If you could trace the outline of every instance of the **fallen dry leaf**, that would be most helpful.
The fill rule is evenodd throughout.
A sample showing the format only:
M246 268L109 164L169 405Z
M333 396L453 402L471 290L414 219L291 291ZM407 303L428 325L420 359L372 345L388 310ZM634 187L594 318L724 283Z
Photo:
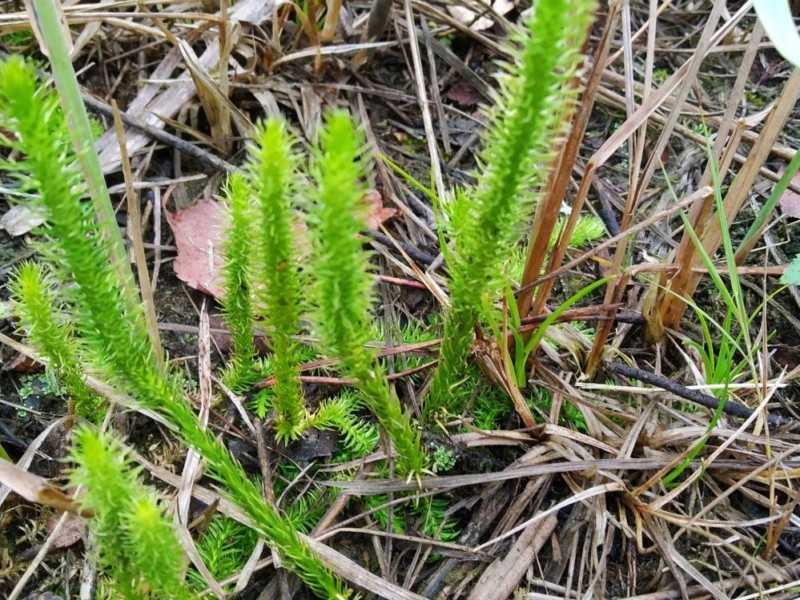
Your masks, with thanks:
M478 104L480 97L476 89L469 84L463 81L459 81L449 88L449 89L446 93L446 97L459 105L467 107L472 107Z
M370 190L363 195L362 200L369 206L369 211L367 217L367 227L371 230L377 230L382 223L394 217L397 213L397 209L383 206L383 202L382 195L377 190Z
M26 205L16 205L9 209L0 219L0 228L5 229L10 236L17 237L25 234L44 223L45 219L41 211Z
M74 514L68 514L64 523L53 540L51 548L56 549L62 549L73 545L82 539L85 531L85 520ZM60 515L51 515L47 521L47 530L52 533L60 519Z
M800 219L800 194L789 189L786 189L779 201L783 215L792 218L796 218ZM791 178L794 185L800 185L800 173Z
M54 487L45 479L29 472L8 461L0 459L0 482L28 501L52 507L64 511L77 511L79 507L75 501L58 489Z
M212 200L203 200L187 208L174 212L166 211L166 218L174 234L177 254L173 267L178 278L193 288L218 298L222 296L222 277L221 270L223 263L222 246L225 227L225 211L221 204Z
M2 370L28 374L29 373L38 372L42 370L42 365L31 358L20 353L18 353L15 357L10 360L4 365Z
M173 265L176 275L190 287L218 298L222 296L223 243L226 226L226 213L223 205L213 200L202 200L187 208L173 212L166 211L166 218L173 232L177 249L177 256ZM370 230L377 230L382 223L396 216L397 209L383 206L383 196L376 190L369 190L362 199L368 207L367 225ZM307 257L310 250L305 223L299 218L295 223L295 244L301 261Z
M222 294L225 231L227 227L226 208L216 201L203 200L185 209L165 214L174 234L177 248L177 256L173 266L177 276L189 286L220 299ZM298 214L293 226L295 236L294 243L300 263L305 262L311 251L306 224ZM374 198L370 199L371 205L369 221L376 228L381 223L395 215L396 209L382 208L380 194L375 192L378 196L376 207Z

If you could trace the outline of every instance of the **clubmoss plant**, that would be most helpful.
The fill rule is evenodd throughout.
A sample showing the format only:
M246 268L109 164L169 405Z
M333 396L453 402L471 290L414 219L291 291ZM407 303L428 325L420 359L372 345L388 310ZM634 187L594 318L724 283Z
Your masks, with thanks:
M310 533L323 516L336 496L334 488L319 488L305 489L289 502L285 502L285 509L287 517L300 532ZM296 479L296 474L292 479Z
M295 439L300 433L306 416L298 370L300 351L293 337L299 333L301 303L299 268L294 243L294 223L293 197L296 193L297 161L293 151L293 141L284 121L273 118L261 125L255 135L255 142L250 149L250 177L258 203L258 265L256 271L261 285L258 290L272 347L272 364L275 383L273 390L273 407L276 413L276 437L280 440Z
M604 236L606 232L605 226L599 218L592 215L583 215L578 218L569 241L569 247L575 249L581 249ZM510 282L518 285L521 281L527 258L527 247L517 244L507 262L506 267L507 278ZM566 222L566 219L559 219L554 226L548 245L548 252L554 247Z
M290 441L309 428L338 430L343 436L345 451L362 454L373 449L377 440L376 429L354 416L361 404L355 395L347 393L321 404L315 413L309 415L304 406L298 366L308 354L293 338L300 333L300 316L304 306L300 291L300 272L294 238L294 198L297 194L297 158L293 152L294 141L284 121L271 118L258 127L249 151L249 161L245 174L232 175L228 186L228 202L231 208L228 249L226 260L226 314L234 339L234 360L241 356L251 374L255 364L252 350L253 316L249 290L256 288L272 348L268 363L270 375L276 380L269 393L259 395L259 413L263 416L267 410L263 403L267 398L276 415L275 424L277 441ZM248 223L254 216L257 227L255 260L251 258L249 235L253 232ZM256 197L257 215L249 211L249 195ZM233 369L240 368L236 361Z
M149 356L150 344L141 307L137 311L127 300L117 279L111 248L103 240L90 204L82 202L84 187L72 151L66 124L55 95L39 88L33 69L19 57L12 57L0 64L0 127L15 134L0 136L0 144L23 155L24 159L3 166L21 179L23 183L39 192L48 220L48 235L58 243L46 246L51 254L51 264L68 265L74 276L75 286L70 286L71 298L79 313L78 322L95 332L109 332L111 336L97 335L86 339L95 356L107 363L113 362L122 352ZM124 338L125 344L114 344L120 337Z
M591 215L582 215L577 219L569 240L569 246L572 248L582 248L599 239L606 233L605 225L598 217ZM550 250L555 245L562 230L566 222L566 219L560 218L556 223L551 236L550 245Z
M464 377L464 368L485 296L496 297L501 283L502 264L520 237L522 225L528 222L539 191L547 179L558 137L565 127L564 118L567 108L574 99L575 89L571 83L578 60L578 52L585 38L594 5L594 0L538 0L519 40L515 62L507 67L500 81L500 92L489 112L490 125L479 161L481 165L476 189L458 191L450 209L448 228L453 244L444 250L450 275L451 305L446 316L439 363L425 406L427 416L442 408L454 411L462 409L450 402L452 390Z
M398 471L405 476L420 475L425 465L425 459L418 432L403 409L374 353L365 347L370 331L370 314L373 297L368 255L363 249L359 235L366 227L366 205L363 201L363 167L361 159L363 141L349 115L341 110L329 114L320 136L321 142L313 164L314 188L312 214L314 292L316 307L314 319L325 352L340 359L345 372L355 379L366 403L390 438L396 450Z
M251 529L228 517L217 514L211 520L206 531L201 535L197 543L197 549L204 563L214 578L218 580L223 580L239 572L243 568L257 541L257 537ZM207 584L197 571L191 570L188 577L193 587L204 589Z
M75 313L76 329L81 335L91 362L114 385L127 393L141 405L159 413L176 431L187 445L204 457L209 465L208 474L218 482L225 495L242 508L252 521L253 527L279 552L285 566L291 569L319 596L344 599L351 593L322 563L275 506L264 502L259 488L246 474L224 445L210 432L202 428L192 408L184 397L180 379L163 371L156 362L141 312L132 313L111 255L112 250L101 237L94 215L81 201L81 187L65 132L66 127L54 96L39 88L34 71L20 59L12 58L0 64L0 127L15 133L15 137L3 136L0 141L25 157L22 165L30 174L31 185L39 194L47 216L50 236L50 255L61 262L59 275L68 281Z
M342 436L342 449L350 455L359 457L364 456L373 450L377 445L379 438L377 428L372 424L359 418L355 413L363 404L355 394L348 392L344 392L337 397L323 402L314 414L309 416L306 422L307 427L323 430L333 429L338 431Z
M54 291L54 284L43 266L35 263L25 263L19 269L11 284L11 295L18 299L14 310L34 345L48 361L48 367L65 389L71 404L69 411L91 420L98 416L99 400L83 381L81 366L76 351L77 343L67 322L58 309L59 302Z
M252 235L250 202L251 190L247 180L242 173L233 173L228 180L224 195L227 201L229 222L225 248L223 304L224 318L231 335L232 351L228 361L225 376L226 384L236 392L246 390L257 378L252 302L249 269Z
M96 537L98 549L98 561L103 573L110 579L113 590L125 599L166 598L183 599L193 597L182 584L182 574L186 563L184 555L173 530L153 492L145 488L138 480L138 470L131 466L119 442L110 436L97 433L84 426L75 432L72 459L78 466L71 474L72 483L85 489L81 502L83 508L95 514L91 524Z

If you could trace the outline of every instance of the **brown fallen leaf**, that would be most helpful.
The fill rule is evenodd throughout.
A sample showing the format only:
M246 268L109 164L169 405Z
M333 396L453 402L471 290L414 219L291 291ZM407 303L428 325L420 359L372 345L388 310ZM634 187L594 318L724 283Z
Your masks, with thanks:
M218 299L222 297L224 253L224 243L227 225L226 209L221 203L211 200L203 200L187 208L174 212L166 211L166 218L174 233L177 249L177 256L173 266L177 277L193 288L211 295ZM298 214L293 226L295 236L294 243L299 262L305 262L311 251L306 224ZM379 193L375 192L378 196L377 206L374 199L370 200L370 224L374 223L374 228L395 214L397 210L382 207Z
M166 211L166 218L173 232L177 249L177 256L173 265L177 277L193 288L218 298L222 298L222 268L224 263L223 244L227 220L224 206L213 200L202 200L187 208L173 212ZM369 229L376 230L386 221L396 216L397 209L383 206L383 196L376 190L369 190L362 199L368 208L367 225ZM295 245L301 262L307 257L310 251L310 244L307 238L307 229L302 219L297 219L294 228L296 234Z
M459 81L449 88L445 95L447 99L451 100L461 106L468 107L472 107L478 104L480 100L480 96L477 90L467 82L463 81Z
M44 369L42 365L33 359L20 353L17 354L3 366L2 370L28 374L29 373L38 372Z
M381 194L376 190L368 190L361 199L367 204L369 211L367 217L367 227L371 230L377 230L382 223L394 217L397 213L397 209L383 206L383 199Z
M84 534L86 528L84 519L74 514L68 514L64 523L53 540L51 547L53 549L61 549L69 547L81 540ZM60 515L53 514L47 519L47 530L52 533L60 519Z
M222 297L222 278L221 269L223 264L222 245L224 239L225 221L225 211L221 204L212 200L202 200L187 208L174 212L166 211L166 218L173 232L177 249L177 255L173 267L178 278L193 288L218 298Z

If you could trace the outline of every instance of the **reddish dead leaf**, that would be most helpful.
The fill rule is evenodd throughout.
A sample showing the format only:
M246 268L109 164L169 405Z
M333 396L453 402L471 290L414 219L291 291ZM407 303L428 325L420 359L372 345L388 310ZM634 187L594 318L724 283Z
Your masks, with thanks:
M217 201L203 200L181 211L166 212L166 218L173 231L177 248L177 256L173 265L176 275L189 286L220 299L222 295L222 275L223 257L222 250L226 222L225 209ZM362 197L368 208L367 223L368 229L375 230L383 223L397 215L397 209L383 206L382 194L375 190L370 190ZM301 260L308 254L309 247L305 224L299 219L294 226L296 237L295 244Z
M800 219L800 194L789 189L786 189L779 201L783 215L792 218L796 218ZM800 185L800 173L792 177L792 183L796 186Z
M18 353L15 357L8 361L3 370L13 371L19 373L23 373L27 374L42 371L42 365L31 358L25 355Z
M460 105L466 107L472 107L478 104L480 98L476 89L465 81L459 81L449 88L449 90L445 93L447 98Z
M85 520L74 514L68 513L63 525L53 540L52 549L60 549L69 547L81 540L85 531ZM47 522L47 530L52 533L61 516L56 514L51 516Z
M363 195L362 200L369 206L369 211L367 217L367 225L370 230L377 230L382 223L394 217L397 213L397 209L383 206L382 194L375 190L370 190Z
M222 244L225 227L225 214L222 205L212 200L203 200L190 207L176 212L166 212L166 218L173 231L177 248L177 256L173 264L176 275L190 287L218 298L222 297Z

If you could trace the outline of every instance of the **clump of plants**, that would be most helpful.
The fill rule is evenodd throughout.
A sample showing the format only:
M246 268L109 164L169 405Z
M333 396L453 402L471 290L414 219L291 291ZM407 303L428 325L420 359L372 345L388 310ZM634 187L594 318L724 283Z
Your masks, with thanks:
M221 515L215 515L208 524L207 528L199 537L197 544L198 553L211 574L216 580L223 580L241 571L257 542L257 538L252 530L232 519ZM199 589L205 589L206 583L197 571L191 571L188 578L192 585Z
M572 82L579 59L579 50L587 33L594 5L593 0L536 2L532 14L516 41L515 62L505 66L496 103L488 109L490 125L486 134L475 188L458 190L442 222L451 239L443 248L450 276L450 306L446 314L438 365L425 406L426 414L431 415L441 408L457 412L464 407L453 401L461 396L452 392L464 379L464 365L484 306L497 297L502 286L503 263L513 252L552 167L556 140L566 127L565 116L578 91Z
M39 193L48 223L45 254L57 275L80 337L80 361L83 373L88 369L96 371L140 405L159 414L175 431L187 446L197 451L208 462L208 475L217 481L224 494L248 515L254 528L276 549L286 566L295 572L319 595L334 598L346 598L351 594L346 586L325 567L292 525L274 505L264 502L259 485L249 477L220 440L202 426L183 392L181 380L159 364L147 332L142 307L130 298L120 275L113 248L120 240L106 240L91 206L81 201L85 191L77 164L68 140L67 127L54 94L40 86L32 67L19 58L13 57L0 64L0 128L13 133L0 138L3 145L17 151L22 159L11 166L27 186ZM37 348L51 364L59 365L59 357L48 353L50 346L41 343Z
M224 373L225 382L236 392L250 392L268 368L273 384L259 406L271 415L277 440L289 443L309 428L338 430L343 436L342 452L358 458L375 449L379 429L361 415L370 410L391 446L396 473L413 480L430 469L444 473L455 465L455 455L443 448L426 457L419 427L400 402L375 351L367 346L373 330L373 270L361 235L366 226L364 138L346 111L329 112L307 165L286 123L272 118L259 126L250 144L246 168L230 177L225 188L229 222L224 271L224 315L232 337L232 352ZM24 265L13 283L16 311L34 346L73 398L78 415L96 417L101 404L86 384L85 373L96 374L130 397L135 404L157 414L185 444L205 459L207 476L215 481L222 494L248 517L251 528L268 542L284 566L295 573L317 596L338 599L353 597L350 589L324 565L302 534L319 505L283 510L262 495L261 483L251 478L218 437L202 426L185 393L185 382L163 362L150 334L141 301L131 289L128 264L121 264L119 230L106 219L112 212L95 193L90 204L84 176L55 94L40 85L32 67L17 57L0 63L0 144L19 157L1 166L16 176L23 188L38 195L47 219L41 250L47 267ZM482 311L500 291L504 259L510 255L550 168L554 144L575 91L571 84L593 7L592 1L540 0L518 39L518 60L506 69L484 149L476 188L458 192L442 223L451 243L444 249L450 273L451 308L446 312L439 365L424 410L429 416L440 409L459 410L466 360ZM75 436L75 482L86 486L85 506L95 512L101 562L123 597L183 597L181 555L154 495L141 489L118 442L81 428ZM307 406L299 373L306 350L297 341L307 314L321 353L337 361L337 370L355 382L356 391L320 403L313 411ZM458 531L441 500L427 500L413 505L423 533L449 539ZM305 214L312 243L308 267L301 266L294 230L298 214ZM199 545L221 564L227 549L215 533ZM253 340L257 327L264 330L270 349L268 360L259 358ZM489 407L480 407L487 425L498 417ZM171 561L153 565L154 556L168 553ZM304 500L309 504L327 497L321 492ZM108 549L114 529L119 548ZM379 465L378 472L389 474L388 465Z
M358 234L365 229L367 208L362 199L364 193L362 156L363 141L346 112L336 112L329 115L328 126L321 134L322 144L313 168L315 187L313 192L314 208L312 213L314 293L316 304L314 319L325 350L341 360L344 372L355 379L366 404L375 415L396 449L398 469L402 475L418 476L426 466L419 433L403 409L374 353L366 348L370 330L370 310L373 299L369 262Z
M17 313L32 342L49 360L49 369L66 390L69 399L68 412L92 419L98 416L99 400L83 381L81 364L76 351L77 342L65 317L58 309L59 301L56 295L53 281L43 266L35 263L26 263L19 269L11 287L12 295L17 298Z
M323 404L314 415L306 410L299 376L300 350L294 337L301 333L301 273L294 240L295 211L299 207L298 160L293 151L294 142L284 122L272 118L259 128L250 149L250 159L244 175L234 175L228 185L230 215L228 254L225 267L225 313L234 338L232 381L238 388L252 380L251 374L256 368L252 341L254 306L258 304L271 344L270 364L274 381L271 396L278 440L293 440L310 427L340 429L351 446L365 447L370 439L352 416L360 402L348 395ZM345 112L333 112L329 115L311 166L313 185L303 192L311 199L309 221L313 244L312 266L308 277L313 291L312 319L320 337L323 352L342 361L342 371L356 380L361 400L375 415L397 451L397 464L402 475L420 475L426 463L417 431L392 390L379 362L365 346L371 331L372 282L368 256L358 235L366 228L364 169L361 160L363 143L350 117ZM252 254L246 242L251 234L256 241ZM249 198L255 198L255 206L248 206Z

